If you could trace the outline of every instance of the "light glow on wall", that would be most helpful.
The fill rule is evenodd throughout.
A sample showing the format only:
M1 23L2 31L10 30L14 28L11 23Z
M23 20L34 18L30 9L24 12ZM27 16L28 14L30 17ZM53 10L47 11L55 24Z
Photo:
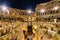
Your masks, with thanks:
M52 9L57 10L58 10L58 8L60 7L56 6Z
M33 12L30 10L28 10L29 15L31 13Z
M7 9L6 5L5 7L4 5L2 8L2 11L6 11Z
M39 12L44 13L45 11L45 9L41 9L41 11Z

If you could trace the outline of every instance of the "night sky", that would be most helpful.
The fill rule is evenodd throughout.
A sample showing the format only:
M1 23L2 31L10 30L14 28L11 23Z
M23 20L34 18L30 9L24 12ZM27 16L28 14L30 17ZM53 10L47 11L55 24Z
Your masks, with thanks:
M6 5L13 8L24 9L30 9L34 10L37 4L38 4L50 1L51 0L0 0L0 4L2 5Z

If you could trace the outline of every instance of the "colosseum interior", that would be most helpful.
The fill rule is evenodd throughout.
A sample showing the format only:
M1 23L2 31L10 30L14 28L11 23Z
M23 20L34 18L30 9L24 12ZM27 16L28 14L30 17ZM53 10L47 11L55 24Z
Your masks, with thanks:
M53 0L45 3L37 4L37 5L34 12L29 13L28 10L17 9L13 8L7 7L8 8L4 10L6 11L1 10L3 7L1 4L0 9L0 40L60 40L60 0Z

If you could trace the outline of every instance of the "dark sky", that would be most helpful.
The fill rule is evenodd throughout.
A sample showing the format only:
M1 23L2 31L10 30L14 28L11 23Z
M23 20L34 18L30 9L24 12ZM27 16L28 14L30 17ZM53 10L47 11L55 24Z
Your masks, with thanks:
M48 2L50 0L0 0L0 4L2 4L3 6L3 4L13 8L24 9L30 9L34 10L37 4L44 3L44 2Z

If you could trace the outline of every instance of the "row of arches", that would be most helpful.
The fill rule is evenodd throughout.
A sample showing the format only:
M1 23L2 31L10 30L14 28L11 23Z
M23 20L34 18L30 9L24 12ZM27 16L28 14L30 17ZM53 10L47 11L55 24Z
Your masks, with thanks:
M54 14L60 13L60 9L56 10L49 10L45 12L41 12L43 13L40 12L37 12L37 15L43 15Z

